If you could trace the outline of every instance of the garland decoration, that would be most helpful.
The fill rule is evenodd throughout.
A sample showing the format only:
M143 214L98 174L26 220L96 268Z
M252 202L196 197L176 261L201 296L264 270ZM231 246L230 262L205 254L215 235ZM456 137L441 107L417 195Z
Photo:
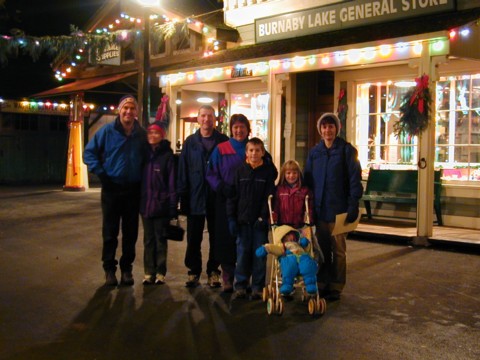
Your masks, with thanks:
M75 54L79 51L86 53L101 53L106 48L114 44L124 47L132 45L134 49L142 45L143 28L138 28L139 20L122 13L122 18L129 20L123 29L119 29L115 31L109 31L106 27L102 30L98 29L96 34L86 33L80 30L75 25L70 25L70 35L52 36L29 36L19 29L11 29L9 34L0 34L0 65L6 66L9 57L16 57L20 54L28 55L36 62L43 53L54 58L52 65L62 61L75 62ZM194 20L222 10L216 10L205 14L193 15L182 20L171 20L164 15L160 20L150 24L151 41L154 46L161 45L166 39L176 36L188 36L189 30L189 24L195 23L203 34L209 33L209 29L202 21ZM89 60L92 65L96 64L94 55ZM0 0L0 8L4 7L5 0ZM109 28L114 26L109 24Z
M338 99L337 114L340 121L341 126L344 127L346 123L348 109L347 98L347 92L345 88L341 88L339 94Z
M404 96L399 110L401 115L399 120L394 125L393 131L397 138L399 138L401 134L406 135L414 136L418 135L425 130L428 125L429 112L432 100L429 87L429 76L425 74L420 77L415 79L416 86L411 88Z
M44 52L49 56L54 56L54 63L63 58L73 60L75 53L80 49L83 51L91 50L101 52L108 46L112 44L119 44L125 46L134 43L140 43L142 36L141 32L134 30L136 29L118 31L100 35L83 32L71 24L70 30L72 35L50 36L46 36L38 37L25 35L23 31L16 29L12 30L12 36L0 35L0 64L6 64L8 61L8 57L16 57L20 52L29 55L34 61L38 60Z

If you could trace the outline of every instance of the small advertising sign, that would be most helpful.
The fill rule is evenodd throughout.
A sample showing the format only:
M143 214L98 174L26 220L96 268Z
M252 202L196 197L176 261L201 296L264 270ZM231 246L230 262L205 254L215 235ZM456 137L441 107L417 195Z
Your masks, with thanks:
M91 59L90 63L95 63L101 65L113 65L117 66L121 64L121 47L117 44L113 43L108 45L104 48L102 52L96 51L95 60Z

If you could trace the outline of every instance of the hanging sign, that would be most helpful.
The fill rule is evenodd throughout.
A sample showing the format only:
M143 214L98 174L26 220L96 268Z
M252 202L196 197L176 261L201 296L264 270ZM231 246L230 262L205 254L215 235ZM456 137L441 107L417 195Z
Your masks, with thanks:
M435 13L450 11L455 9L455 0L356 0L354 1L344 1L340 4L321 7L255 20L255 31L256 43L265 42L302 36L377 23L381 23L411 17L422 16Z
M100 65L115 65L117 66L121 64L121 49L119 45L115 43L111 43L104 48L102 52L96 51L95 55L95 59L90 59L90 63L94 63Z
M233 67L231 70L231 78L247 77L252 76L253 76L253 71L250 69L246 67Z

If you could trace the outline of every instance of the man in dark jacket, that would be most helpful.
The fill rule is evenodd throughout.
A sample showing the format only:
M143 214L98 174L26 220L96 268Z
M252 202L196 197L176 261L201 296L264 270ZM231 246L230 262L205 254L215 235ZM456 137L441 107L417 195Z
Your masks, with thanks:
M361 168L358 158L358 152L352 145L338 136L340 129L340 122L338 116L332 113L326 113L318 119L317 127L322 139L308 154L304 175L306 185L314 191L314 202L316 233L320 246L325 257L325 262L320 269L317 277L319 288L325 298L332 300L338 300L346 282L346 234L331 235L335 222L337 214L347 213L347 222L355 222L359 213L359 201L363 193L361 181Z
M186 283L186 287L194 287L198 286L202 269L201 243L206 219L209 236L209 254L207 265L208 286L213 287L221 287L219 264L214 258L214 217L215 193L210 189L205 177L206 168L209 157L216 145L229 139L214 129L215 121L214 108L208 105L204 105L199 108L197 119L200 128L196 133L188 136L184 143L179 159L178 170L177 189L180 199L182 212L187 214L187 246L185 258L185 264L188 269L188 279Z
M121 285L133 285L132 266L136 254L135 249L138 233L141 176L146 144L146 133L137 120L138 106L136 99L130 94L121 99L118 107L119 115L114 121L105 125L98 131L87 145L84 152L84 161L90 171L97 175L100 179L102 184L101 201L103 220L102 234L103 242L102 260L106 278L105 285L116 286L118 282L115 273L118 262L115 257L120 227L122 223L122 255L119 262L121 273Z

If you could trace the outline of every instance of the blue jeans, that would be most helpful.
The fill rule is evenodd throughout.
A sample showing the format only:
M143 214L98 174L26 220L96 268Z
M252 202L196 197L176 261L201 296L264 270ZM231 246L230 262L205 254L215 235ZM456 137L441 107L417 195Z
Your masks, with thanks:
M164 235L164 231L169 222L169 219L164 217L148 218L142 217L144 232L144 271L145 275L154 275L159 274L166 275L167 267L167 257L168 245L167 240Z
M255 250L259 247L268 242L268 230L262 230L256 229L251 225L239 225L239 232L236 240L237 256L237 264L235 270L235 290L244 289L246 290L249 285L251 277L251 287L253 292L261 292L265 285L266 269L266 257L258 258L255 254Z

